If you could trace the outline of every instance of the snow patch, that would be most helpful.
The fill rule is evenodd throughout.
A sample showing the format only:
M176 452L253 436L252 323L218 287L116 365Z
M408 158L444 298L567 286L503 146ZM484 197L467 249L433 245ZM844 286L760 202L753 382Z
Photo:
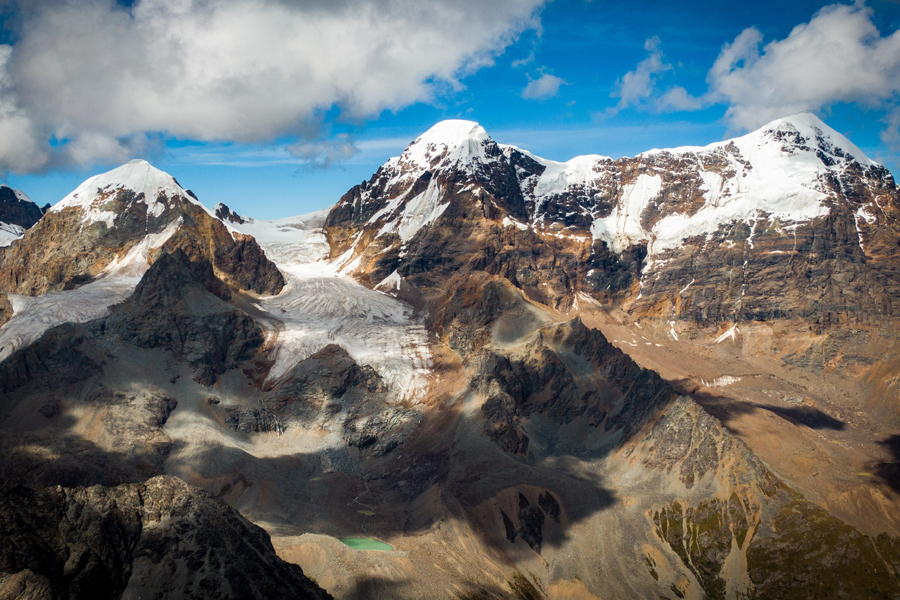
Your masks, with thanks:
M505 216L501 223L503 227L507 227L514 226L520 230L527 230L529 227L525 224L518 221L508 216Z
M8 246L14 241L21 238L24 235L25 229L19 225L0 222L0 247Z
M395 269L392 273L376 285L374 289L384 292L400 290L403 279Z
M621 199L610 215L603 219L598 218L594 220L591 226L591 232L594 239L605 241L613 251L619 254L632 245L650 239L650 234L642 228L640 221L642 212L649 202L658 196L662 185L662 178L658 175L652 175L640 174L634 184L624 185Z
M687 291L695 281L694 277L693 279L682 289L677 293L680 295Z
M442 196L442 188L433 177L425 191L406 203L396 228L397 233L403 242L407 242L421 229L437 220L449 206L449 202L440 204Z
M576 185L585 185L600 175L596 168L597 163L612 160L608 157L597 155L585 155L576 157L566 162L558 162L541 158L521 149L515 149L531 158L545 167L545 171L540 176L535 187L534 194L538 197L545 197L567 192L570 187Z
M716 343L721 343L727 339L731 339L732 341L736 341L736 334L740 332L736 323L728 330L722 334L716 339Z
M734 376L726 375L722 375L724 376L717 377L710 381L707 381L702 379L700 380L703 385L710 388L717 387L722 387L730 385L737 383L743 378Z

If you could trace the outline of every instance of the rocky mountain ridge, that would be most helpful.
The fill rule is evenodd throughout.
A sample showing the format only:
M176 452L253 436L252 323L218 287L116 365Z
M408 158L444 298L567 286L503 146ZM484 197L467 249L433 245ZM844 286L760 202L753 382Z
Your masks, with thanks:
M856 146L809 113L803 113L774 122L748 135L705 147L650 151L633 158L579 157L563 164L544 160L511 146L499 146L475 123L462 121L441 123L413 143L401 156L386 163L370 181L351 190L334 208L326 224L337 257L358 263L354 270L381 278L397 268L402 276L414 271L415 235L428 236L427 228L442 216L457 219L462 208L480 206L484 215L502 227L530 231L545 239L553 237L587 255L588 269L564 274L572 283L542 299L558 306L571 304L578 290L605 300L633 301L636 315L657 314L703 322L756 318L762 299L756 294L773 269L791 271L794 289L768 309L770 314L817 315L821 318L865 318L894 313L898 276L896 272L898 189L889 172L866 157ZM814 234L823 223L831 233L824 239ZM823 265L818 257L836 251L840 252ZM705 265L691 266L713 254L718 255ZM879 290L880 303L869 296L873 287ZM828 279L842 281L841 286L828 285ZM704 272L713 263L723 267Z
M496 143L474 122L441 122L325 213L265 222L238 215L222 204L208 212L170 177L139 161L88 181L0 256L0 284L15 311L0 332L0 488L69 504L87 499L84 515L145 487L184 485L177 497L198 516L160 531L210 541L223 552L200 561L211 581L118 576L128 569L147 574L117 545L93 564L116 573L117 588L185 594L244 584L227 574L240 543L217 533L202 488L268 531L279 557L299 565L337 598L358 598L878 598L900 596L900 483L896 479L898 349L892 305L897 189L890 175L813 116L799 114L729 142L615 160L592 155L557 164ZM4 562L0 594L32 585L49 599L75 584L18 560ZM83 245L80 258L71 262L51 246L56 227ZM380 553L354 550L335 539L374 535L394 548ZM61 542L45 531L36 538L68 548L91 532L87 518ZM256 555L285 581L301 581L263 549ZM35 517L27 515L8 525L14 537ZM97 569L72 570L73 582Z

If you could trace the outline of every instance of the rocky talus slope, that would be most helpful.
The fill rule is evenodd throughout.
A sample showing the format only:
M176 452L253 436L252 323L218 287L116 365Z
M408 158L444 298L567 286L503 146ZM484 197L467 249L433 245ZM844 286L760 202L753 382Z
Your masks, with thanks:
M561 164L494 141L475 122L441 122L341 199L329 212L268 222L241 216L222 204L208 212L169 177L136 162L117 174L128 182L94 181L55 207L30 232L53 223L83 237L85 262L64 256L29 232L0 258L11 270L30 243L43 275L20 272L23 287L8 287L12 316L0 330L0 502L19 504L1 524L16 543L0 555L0 594L78 595L102 578L109 597L141 595L264 595L273 581L284 594L314 594L303 573L337 598L598 599L900 598L900 487L898 461L900 357L895 318L898 191L889 173L811 114L780 119L749 135L699 148L650 151L633 158L580 157ZM61 303L99 296L115 300L102 310L62 311ZM338 540L374 536L392 549L356 550ZM107 235L129 239L116 252L93 249Z

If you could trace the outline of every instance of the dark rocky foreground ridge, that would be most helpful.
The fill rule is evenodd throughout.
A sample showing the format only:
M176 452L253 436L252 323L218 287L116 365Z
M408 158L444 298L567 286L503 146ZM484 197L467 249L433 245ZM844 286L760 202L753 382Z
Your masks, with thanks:
M9 294L77 293L142 242L148 247L129 293L101 314L53 326L0 361L0 480L3 536L15 541L0 552L1 595L45 597L183 597L243 597L320 594L304 573L337 598L900 598L900 484L896 479L898 355L893 307L898 193L891 176L822 124L804 117L781 121L737 142L616 160L594 157L560 165L496 143L473 123L443 123L342 198L325 220L333 269L344 269L339 288L332 274L298 275L288 260L279 272L265 256L291 257L292 248L265 239L265 228L220 206L221 222L185 196L163 209L126 189L48 214L35 226L77 232L84 252L71 259L29 233L1 256ZM754 148L809 166L808 190L767 196L749 183L769 166ZM674 244L664 241L674 220L707 214L707 226ZM372 535L393 545L389 552L352 551L334 538ZM759 204L719 217L726 198L747 202L749 188ZM52 307L28 303L5 327L25 331L27 311ZM425 390L411 392L397 373L424 373ZM30 271L17 271L20 257L33 253ZM93 209L120 214L110 227ZM118 240L100 252L93 245L112 236ZM322 323L340 323L317 339Z
M4 541L0 554L0 571L6 574L0 597L12 599L103 598L253 598L322 599L332 597L305 576L299 567L278 559L267 534L225 504L173 477L159 476L142 483L105 487L35 489L19 487L0 493L0 535Z

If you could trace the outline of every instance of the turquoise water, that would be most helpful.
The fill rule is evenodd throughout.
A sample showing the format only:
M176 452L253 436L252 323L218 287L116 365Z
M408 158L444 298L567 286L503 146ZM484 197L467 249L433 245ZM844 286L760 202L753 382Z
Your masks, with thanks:
M388 551L393 550L393 547L386 543L371 537L355 537L353 538L337 538L344 544L354 549L361 550L375 550Z

